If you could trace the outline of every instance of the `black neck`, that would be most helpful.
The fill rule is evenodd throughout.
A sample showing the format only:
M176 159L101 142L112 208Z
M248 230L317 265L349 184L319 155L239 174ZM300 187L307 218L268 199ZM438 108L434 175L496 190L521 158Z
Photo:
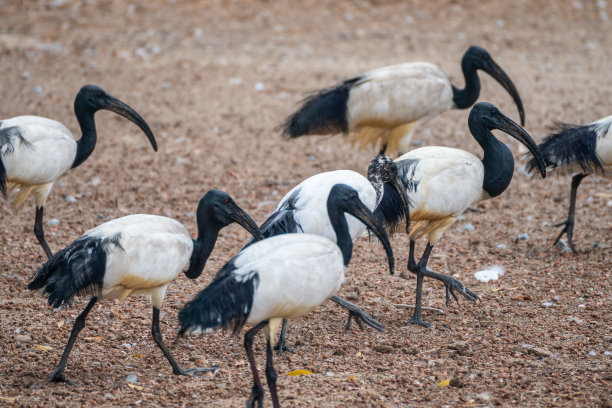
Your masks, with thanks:
M219 230L215 228L201 229L200 230L197 239L193 240L193 251L191 255L189 268L184 274L190 279L194 279L200 276L211 253L215 245L218 235Z
M483 188L491 197L495 197L503 193L510 183L513 175L514 167L514 160L510 149L503 143L496 138L486 126L481 123L473 123L476 121L468 121L469 127L472 134L484 151L484 155L482 161L484 168L484 175Z
M461 65L465 81L465 85L464 89L459 89L452 85L453 93L453 100L457 108L462 109L468 108L474 104L478 98L480 90L480 82L476 71L477 67L474 58L467 53L462 59Z
M347 266L351 259L353 247L353 243L349 233L348 225L346 219L344 212L339 209L337 205L332 202L328 202L328 213L331 223L336 235L337 244L341 251L343 256L344 265Z
M82 132L82 137L77 142L77 152L72 167L75 168L81 164L90 156L94 149L96 144L97 136L94 119L94 112L83 107L84 105L75 103L75 113Z

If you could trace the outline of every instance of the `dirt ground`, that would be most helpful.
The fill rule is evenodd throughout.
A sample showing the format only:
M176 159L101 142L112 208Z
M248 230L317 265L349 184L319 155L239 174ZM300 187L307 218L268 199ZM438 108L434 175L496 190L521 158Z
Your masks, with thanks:
M283 141L275 128L307 92L382 65L418 60L437 63L461 86L460 58L471 43L486 47L514 81L526 105L526 128L538 141L554 120L586 123L611 114L612 6L605 1L357 1L161 1L88 0L4 1L0 2L0 118L31 114L57 119L79 134L72 107L75 92L85 83L95 83L134 107L149 123L161 147L156 155L136 126L110 113L97 114L99 141L89 161L57 181L46 207L46 220L60 220L46 229L50 246L55 252L103 221L132 213L161 214L179 219L195 234L195 207L203 192L215 187L229 193L260 223L283 194L298 182L315 173L342 168L365 172L374 150L355 151L337 136ZM358 241L341 295L358 304L387 326L384 334L372 330L343 332L345 311L329 303L290 325L288 342L298 350L276 358L281 402L286 406L525 406L612 407L612 216L612 183L596 176L585 179L579 191L575 239L580 255L564 253L551 245L557 231L550 225L566 218L570 178L529 179L520 170L524 162L517 153L515 177L506 193L465 214L434 249L430 267L453 275L482 296L482 303L445 306L443 285L426 280L424 304L445 312L425 311L424 317L435 324L431 329L403 325L412 311L396 304L414 304L415 278L401 279L407 260L407 238L399 233L392 240L398 267L395 276L388 275L383 251L377 242ZM48 383L47 375L58 362L74 320L87 301L79 298L71 308L52 311L39 293L28 293L25 285L46 259L33 234L34 201L17 211L3 200L0 215L0 406L243 406L251 389L251 378L241 338L221 332L175 340L178 311L249 238L237 225L224 229L203 274L195 283L182 276L168 288L161 329L178 361L186 368L216 364L222 368L213 378L176 377L150 336L151 306L145 298L101 302L94 308L68 362L66 373L78 386ZM467 131L467 110L444 113L419 130L413 139L417 144L457 146L480 154L480 149ZM482 76L481 100L492 101L513 119L518 117L510 97L490 77ZM491 265L502 265L507 273L498 280L482 283L473 274ZM259 367L264 368L264 341L256 339ZM311 370L312 375L286 376L295 369ZM529 241L514 241L520 233L529 233ZM138 376L135 384L125 382L129 374Z

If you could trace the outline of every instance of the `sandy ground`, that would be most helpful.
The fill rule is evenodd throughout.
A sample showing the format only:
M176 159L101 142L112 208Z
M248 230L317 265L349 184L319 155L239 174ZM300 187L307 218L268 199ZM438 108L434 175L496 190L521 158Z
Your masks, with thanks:
M485 46L516 83L525 104L528 131L538 140L555 119L582 124L609 115L612 90L611 6L605 1L448 1L307 1L297 2L63 0L22 2L6 0L0 2L0 117L33 114L58 119L79 135L71 101L81 85L94 82L134 107L150 123L161 148L155 155L136 126L110 113L97 114L99 142L89 161L57 182L46 206L46 220L57 219L61 223L45 227L52 250L57 251L103 220L134 213L162 214L181 220L195 235L194 209L201 195L211 187L225 190L260 223L288 189L313 173L341 168L364 172L374 152L353 150L337 136L283 141L275 128L306 93L372 68L394 63L423 60L439 64L459 86L462 82L459 60L470 44ZM445 306L442 284L425 281L425 305L443 309L423 315L435 325L429 329L403 325L412 311L394 305L414 303L415 278L401 279L407 258L407 239L399 234L392 239L398 266L396 276L389 276L380 244L359 241L340 294L357 303L386 325L384 334L373 330L342 332L346 312L329 303L290 325L289 342L298 350L276 358L281 402L291 406L612 406L612 268L612 185L605 178L587 177L579 192L575 239L580 255L565 254L550 246L557 232L550 224L565 218L569 193L569 177L552 177L544 181L525 177L519 170L523 163L518 156L514 180L503 196L478 206L481 212L467 212L436 246L429 266L457 277L482 296L482 303ZM215 378L176 378L150 336L151 305L144 298L102 302L95 307L73 351L66 373L78 386L48 383L47 375L56 365L75 318L87 301L78 299L71 308L52 312L40 294L27 292L25 284L45 259L33 235L34 202L17 211L3 201L0 224L0 406L242 406L250 391L251 378L240 338L222 332L176 340L177 312L249 238L237 225L224 230L203 275L194 283L181 276L168 290L161 327L174 354L184 367L221 365ZM480 149L467 130L467 111L453 111L436 118L418 131L413 141L431 145L457 146L478 153ZM511 98L490 78L485 76L480 99L493 102L511 117L517 117ZM499 263L507 273L496 282L482 283L473 278L476 271ZM296 369L309 369L313 375L291 377L284 374ZM263 369L264 342L258 337L259 365ZM128 374L137 375L137 384L125 383ZM529 241L513 240L520 233L529 233Z

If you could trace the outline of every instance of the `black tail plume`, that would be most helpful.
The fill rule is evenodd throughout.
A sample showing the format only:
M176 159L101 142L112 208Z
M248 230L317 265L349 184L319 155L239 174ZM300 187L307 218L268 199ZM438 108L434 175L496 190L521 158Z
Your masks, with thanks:
M333 87L327 88L304 99L301 106L296 112L289 116L281 127L283 136L290 138L296 138L305 135L343 133L348 132L348 124L346 112L348 99L350 90L354 84L363 78L359 76L347 80Z
M181 324L179 335L193 330L206 332L220 327L231 330L235 333L239 331L245 323L251 310L255 292L259 283L259 274L254 271L237 276L233 272L236 268L232 260L220 270L212 283L197 295L195 299L187 303L179 313L178 317Z
M600 159L596 155L597 132L594 125L577 126L558 122L556 123L552 134L547 137L539 146L545 160L547 169L552 171L558 167L566 167L570 168L575 164L585 173L589 174L603 169ZM535 159L531 159L527 165L528 171L531 172L538 168Z
M97 237L82 237L64 249L58 252L38 270L35 277L28 285L29 291L44 288L43 294L48 296L48 304L56 309L63 304L69 305L75 296L85 294L96 296L100 295L102 289L106 267L107 253L112 245L121 248L119 244L119 234L112 237L101 239Z

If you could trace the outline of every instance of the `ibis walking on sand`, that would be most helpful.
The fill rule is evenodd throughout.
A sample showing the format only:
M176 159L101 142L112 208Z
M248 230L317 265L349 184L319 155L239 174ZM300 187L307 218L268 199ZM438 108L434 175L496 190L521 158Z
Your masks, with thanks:
M77 318L58 366L48 375L53 382L70 382L66 378L64 371L71 350L79 333L84 326L87 315L99 299L123 299L129 296L149 296L153 305L152 336L171 365L174 374L187 375L212 370L208 368L183 369L176 361L163 341L159 325L159 316L167 286L182 272L191 280L199 277L215 245L219 231L233 222L239 223L257 239L262 238L260 230L247 213L238 206L230 196L221 191L211 190L201 198L196 212L198 235L195 240L181 223L173 219L161 216L141 214L130 215L109 221L87 232L69 246L53 255L42 267L28 286L30 290L43 289L43 294L48 295L48 303L54 308L70 304L76 295L91 295L91 299L81 314Z
M372 160L368 168L367 178L356 172L348 170L339 170L321 173L312 176L302 182L289 191L281 200L274 211L260 227L263 235L267 237L289 233L303 233L320 235L336 243L336 235L328 214L327 203L331 189L337 184L345 184L357 191L360 200L370 211L374 211L382 198L385 188L392 188L400 200L400 204L406 208L408 204L408 197L398 174L396 166L392 159L387 156L379 155ZM383 331L384 325L378 322L355 305L335 295L329 299L350 310L346 326L347 331L350 327L352 318L355 318L359 326L363 322L379 331ZM366 226L353 216L347 214L347 220L350 238L354 241L365 232ZM287 321L284 319L278 344L276 346L280 353L285 350L290 350L286 344L286 329Z
M485 49L472 45L463 55L461 66L465 80L465 87L460 89L451 84L450 79L437 65L423 62L406 63L379 68L362 74L320 91L305 99L299 109L287 118L282 127L283 135L291 139L307 135L319 135L345 133L347 140L362 147L370 144L374 147L380 143L382 152L403 154L408 151L413 131L422 123L450 109L467 109L475 103L480 93L480 82L476 70L481 70L489 74L507 90L517 106L522 124L524 124L524 111L522 102L514 84Z
M62 124L54 120L36 116L20 116L0 121L0 190L6 198L7 190L19 190L14 205L20 207L30 194L34 194L36 209L34 233L48 258L53 255L44 237L43 220L44 206L54 182L69 169L77 167L87 159L93 151L96 143L97 135L94 119L94 115L98 110L105 109L116 113L132 121L144 131L156 152L157 146L154 136L148 125L140 115L127 105L95 85L84 85L77 94L74 103L74 109L82 134L80 140L75 140L74 135Z
M582 180L590 174L595 174L610 178L612 174L612 115L586 125L581 126L558 123L555 132L548 136L544 142L539 145L545 160L547 171L569 174L573 174L571 185L570 203L568 216L565 221L554 225L556 227L563 227L553 244L557 244L564 232L567 236L568 244L573 252L577 253L573 241L573 231L575 219L575 210L577 194L577 190ZM528 165L531 172L537 167L537 163L532 159Z
M304 234L282 234L255 243L244 249L218 272L213 282L179 312L181 326L180 333L203 333L219 328L232 329L236 334L245 324L255 326L245 333L244 343L255 383L246 407L263 406L264 390L258 375L253 352L254 335L266 327L267 352L266 376L274 408L279 406L276 384L277 376L273 366L272 343L283 318L296 318L313 310L336 292L344 280L344 269L350 262L353 246L345 213L351 214L366 224L379 238L386 250L391 272L394 266L393 254L386 233L365 205L360 201L358 191L346 185L338 184L332 188L327 201L327 213L336 236L336 243L320 235Z
M514 160L510 149L492 134L491 130L498 129L515 138L527 147L535 158L543 178L546 176L543 157L536 144L524 129L501 113L496 107L488 103L477 103L469 113L468 126L473 136L483 149L483 160L473 154L463 150L445 147L425 147L413 150L395 160L400 177L410 196L410 223L409 232L410 246L408 270L417 275L416 303L411 323L427 327L431 324L423 321L421 315L421 300L424 275L441 281L445 284L447 305L451 295L457 300L454 290L458 291L469 300L476 301L479 297L454 278L427 269L428 260L433 247L439 240L443 234L467 208L480 201L496 197L503 193L510 184L514 169ZM385 194L374 215L388 228L392 230L399 227L402 221L402 207L397 205L398 199L392 190L385 190ZM415 241L425 235L429 238L422 257L417 265L414 257Z

